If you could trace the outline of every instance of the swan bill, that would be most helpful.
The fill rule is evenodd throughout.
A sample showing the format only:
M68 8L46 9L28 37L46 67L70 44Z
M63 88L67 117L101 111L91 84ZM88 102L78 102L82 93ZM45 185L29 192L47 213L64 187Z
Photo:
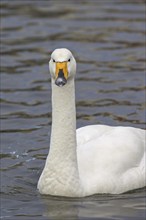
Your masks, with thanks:
M60 87L64 86L67 82L68 75L67 66L67 62L57 62L56 65L56 77L55 84Z

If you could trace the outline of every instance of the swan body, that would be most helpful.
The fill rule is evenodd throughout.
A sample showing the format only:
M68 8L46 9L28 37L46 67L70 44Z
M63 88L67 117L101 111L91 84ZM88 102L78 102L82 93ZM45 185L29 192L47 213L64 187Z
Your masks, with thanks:
M74 78L76 73L76 62L72 54L69 50L64 48L60 49L57 49L52 53L49 65L51 75L52 95L52 125L50 145L50 149L43 172L42 173L38 182L38 188L41 194L47 194L60 196L77 197L82 197L100 193L105 193L118 194L145 186L145 141L146 131L138 128L128 127L115 127L104 125L91 125L80 128L76 130L76 119L75 96Z

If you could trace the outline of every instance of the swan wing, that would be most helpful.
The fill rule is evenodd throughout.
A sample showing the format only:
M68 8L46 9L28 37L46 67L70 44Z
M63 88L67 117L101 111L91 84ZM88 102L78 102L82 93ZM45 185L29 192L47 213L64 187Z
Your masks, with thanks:
M93 126L88 126L78 129L77 130L78 156L80 176L82 180L83 176L83 184L87 191L93 189L93 191L112 193L119 193L130 190L135 188L142 187L145 185L145 146L145 131L137 128L129 127L113 127L101 125Z

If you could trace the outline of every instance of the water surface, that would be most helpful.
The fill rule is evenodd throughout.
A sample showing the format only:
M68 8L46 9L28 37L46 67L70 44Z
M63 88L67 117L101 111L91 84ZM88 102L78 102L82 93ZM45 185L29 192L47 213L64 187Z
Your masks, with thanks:
M87 198L75 199L46 196L41 196L36 189L37 182L43 168L49 147L49 140L51 124L51 92L50 77L48 71L48 62L50 58L50 54L55 48L66 47L72 51L77 61L76 94L77 116L77 127L92 124L103 124L129 126L145 128L146 122L144 113L145 108L145 4L143 0L127 1L112 0L94 1L60 1L6 1L1 1L1 51L2 55L1 62L1 156L1 219L21 220L74 219L86 220L93 219L145 219L145 190L143 189L121 195L95 195Z

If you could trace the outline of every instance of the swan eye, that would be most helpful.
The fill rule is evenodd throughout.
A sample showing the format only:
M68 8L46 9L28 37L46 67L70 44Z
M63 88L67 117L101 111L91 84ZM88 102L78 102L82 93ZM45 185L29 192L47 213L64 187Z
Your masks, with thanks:
M70 59L68 59L68 62L70 62Z
M54 58L53 61L54 62L55 62Z

